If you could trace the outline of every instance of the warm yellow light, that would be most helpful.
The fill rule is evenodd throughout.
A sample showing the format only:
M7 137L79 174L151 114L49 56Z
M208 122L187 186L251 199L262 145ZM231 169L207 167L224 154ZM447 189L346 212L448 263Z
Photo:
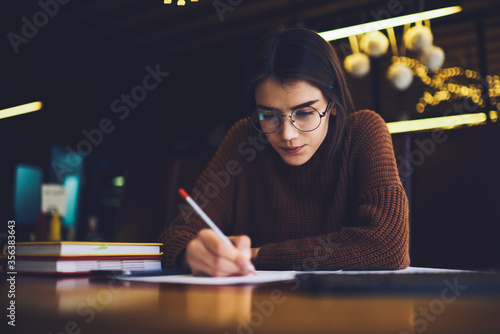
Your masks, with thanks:
M422 103L417 103L416 109L418 113L423 113L423 112L425 109L425 105Z
M464 125L477 125L485 123L487 118L486 114L482 113L478 113L476 114L472 114L456 115L424 119L395 122L391 122L387 123L390 133L397 133L415 131L427 130L443 128L452 128Z
M422 21L444 16L460 12L463 9L459 6L453 6L444 8L418 13L401 16L353 26L337 29L319 33L325 40L329 41L344 38L349 36L362 34L373 31L381 30L389 28Z
M184 6L186 3L186 1L184 0L178 0L177 3L178 6ZM173 1L171 0L164 0L164 4L172 4ZM198 2L198 0L190 0L190 2Z
M31 112L37 111L41 109L43 105L42 102L38 101L5 109L1 110L0 111L0 119L19 115Z
M489 114L491 121L495 123L498 119L499 115L498 115L499 113L497 111L493 110L492 109L489 113Z

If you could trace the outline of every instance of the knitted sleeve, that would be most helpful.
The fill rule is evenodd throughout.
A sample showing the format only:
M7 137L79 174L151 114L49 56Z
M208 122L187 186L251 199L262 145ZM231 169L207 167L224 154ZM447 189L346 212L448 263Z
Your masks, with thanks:
M365 111L360 113L355 117L349 134L347 150L344 154L346 161L345 175L340 175L341 182L348 179L347 195L349 214L341 228L328 234L264 245L260 250L254 265L259 269L332 270L402 269L409 265L409 223L407 198L399 178L392 145L392 140L385 123L377 113Z
M240 157L237 153L237 144L243 141L243 129L246 125L243 120L234 125L228 133L207 167L197 180L190 195L212 220L226 233L230 229L232 213L235 198L234 194L235 180L241 171ZM193 239L201 229L206 228L205 224L189 205L184 204L181 212L161 235L159 241L163 243L163 266L168 268L179 267L179 255L183 253L188 243Z

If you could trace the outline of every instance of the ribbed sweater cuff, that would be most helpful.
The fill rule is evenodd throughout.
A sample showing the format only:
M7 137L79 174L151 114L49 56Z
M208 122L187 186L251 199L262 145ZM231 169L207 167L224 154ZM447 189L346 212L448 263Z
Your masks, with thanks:
M253 260L253 262L256 268L261 270L272 269L276 270L279 266L278 251L278 244L269 244L260 248L257 258Z
M186 248L188 243L193 239L193 235L177 235L174 243L172 239L171 239L168 245L168 247L164 244L163 265L166 268L179 268L180 262L179 257L183 252Z

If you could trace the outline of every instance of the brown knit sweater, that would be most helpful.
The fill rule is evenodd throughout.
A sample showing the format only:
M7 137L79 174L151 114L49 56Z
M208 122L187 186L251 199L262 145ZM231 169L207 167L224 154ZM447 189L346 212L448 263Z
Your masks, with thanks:
M252 241L252 247L261 247L254 263L257 269L278 270L325 270L400 269L409 266L409 230L407 198L399 178L390 134L385 123L379 115L371 111L360 111L349 115L349 124L337 165L328 173L322 173L328 146L331 141L331 130L314 156L302 166L291 166L286 164L266 141L264 135L259 135L244 119L235 124L226 137L212 160L197 181L191 195L226 235L248 235ZM163 244L164 267L177 267L178 258L188 244L205 225L197 215L186 205L181 213L161 235L160 240Z

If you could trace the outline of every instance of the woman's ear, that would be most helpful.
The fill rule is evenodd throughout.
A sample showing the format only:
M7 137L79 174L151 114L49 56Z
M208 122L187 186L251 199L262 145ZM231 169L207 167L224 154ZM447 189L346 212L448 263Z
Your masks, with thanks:
M335 102L332 101L331 104L330 109L330 113L332 116L336 116L336 106Z

